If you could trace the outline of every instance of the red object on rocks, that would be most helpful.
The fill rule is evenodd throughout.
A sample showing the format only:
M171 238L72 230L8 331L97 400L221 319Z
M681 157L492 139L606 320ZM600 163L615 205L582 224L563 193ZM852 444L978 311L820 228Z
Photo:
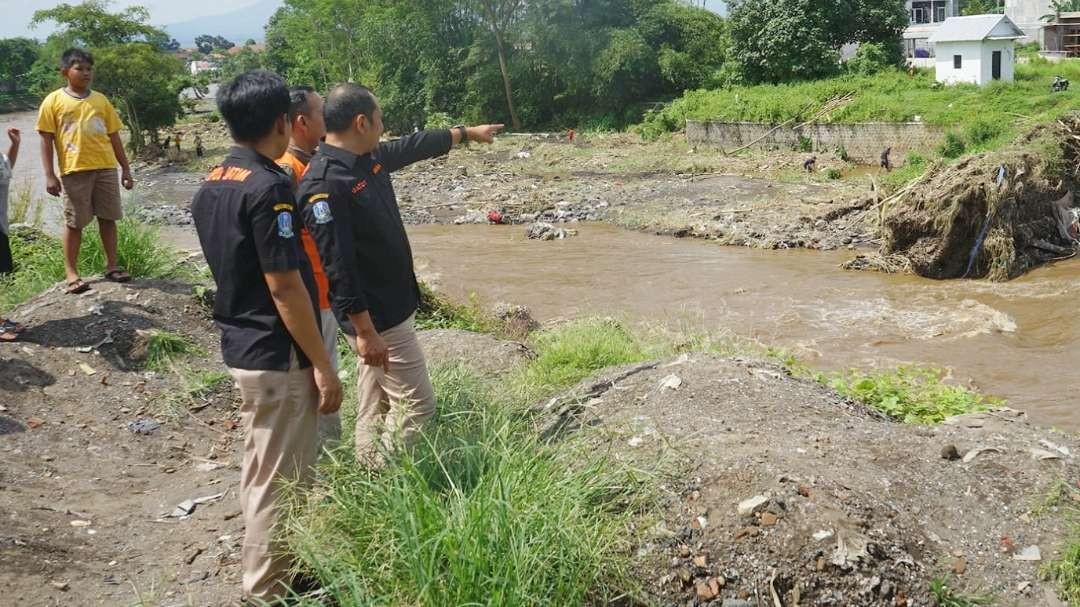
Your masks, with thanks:
M492 210L488 212L487 217L489 223L494 224L504 224L504 218L501 212L497 210Z

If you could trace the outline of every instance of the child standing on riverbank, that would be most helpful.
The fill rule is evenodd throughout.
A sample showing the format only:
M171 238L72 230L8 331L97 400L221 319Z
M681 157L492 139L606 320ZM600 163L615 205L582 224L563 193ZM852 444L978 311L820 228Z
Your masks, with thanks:
M114 282L127 282L131 276L119 267L117 257L117 222L123 217L119 183L130 191L134 185L128 162L119 133L122 124L116 110L103 94L90 90L93 74L93 56L82 49L68 49L61 57L61 72L68 82L67 86L48 95L40 106L37 126L42 138L41 151L48 192L53 197L65 193L65 227L63 235L64 260L68 294L83 293L91 287L80 278L77 267L83 229L96 216L107 263L104 278ZM53 161L54 149L60 171L58 178ZM118 163L123 172L118 182L116 170Z
M18 154L21 141L21 132L17 129L11 128L6 131L10 144L7 154L0 154L0 275L12 272L14 267L9 241L8 202L9 187ZM14 341L23 327L8 319L2 318L0 322L0 341Z

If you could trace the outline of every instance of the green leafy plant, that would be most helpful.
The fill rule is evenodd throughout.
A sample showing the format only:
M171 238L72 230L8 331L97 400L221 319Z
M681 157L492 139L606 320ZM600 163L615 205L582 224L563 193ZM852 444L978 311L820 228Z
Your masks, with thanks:
M950 417L973 412L986 411L1001 405L1000 401L986 397L963 387L945 384L943 371L927 367L908 366L889 371L865 373L855 371L824 377L825 383L841 394L862 402L904 423L931 424L939 423Z
M967 148L967 144L964 138L961 134L954 131L946 132L944 141L938 146L937 150L940 155L945 158L952 159L957 158L963 154Z

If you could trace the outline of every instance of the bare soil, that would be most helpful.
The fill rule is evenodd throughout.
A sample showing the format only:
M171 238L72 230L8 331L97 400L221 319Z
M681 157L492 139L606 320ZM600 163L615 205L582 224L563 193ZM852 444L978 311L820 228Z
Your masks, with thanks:
M63 295L56 287L15 310L17 317L29 327L22 342L0 344L0 509L4 522L0 529L0 590L11 605L224 605L239 599L238 550L243 531L236 494L239 476L238 439L231 381L206 397L181 403L177 410L164 400L185 390L178 374L144 371L145 331L163 330L188 336L207 353L184 361L194 370L224 371L218 352L216 331L186 284L138 280L123 286L98 280L84 296ZM191 516L177 519L167 516L184 500L225 494L197 508ZM162 426L148 435L136 434L127 427L131 421L153 419ZM109 334L113 343L100 344Z
M1061 606L1052 587L1039 581L1038 568L1057 555L1068 534L1060 503L1047 498L1064 481L1077 496L1077 439L1030 426L1021 413L1009 410L959 417L937 428L897 424L814 383L789 376L784 370L766 363L696 355L614 371L588 382L548 407L548 431L567 431L586 426L599 428L608 448L642 467L670 469L664 515L639 548L642 575L656 598L663 605L721 605L724 599L746 599L753 607L782 605L899 606L933 605L928 582L943 577L956 589L993 595L1000 606ZM1037 549L1039 560L1020 560Z

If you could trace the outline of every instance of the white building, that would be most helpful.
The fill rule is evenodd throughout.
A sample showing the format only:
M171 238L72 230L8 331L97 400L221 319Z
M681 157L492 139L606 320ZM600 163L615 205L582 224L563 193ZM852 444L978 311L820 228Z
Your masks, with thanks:
M208 61L200 60L195 61L190 61L189 67L192 77L204 72L214 71L218 69L217 64Z
M967 0L906 0L906 7L909 13L909 24L903 33L906 57L919 60L911 63L920 66L928 66L934 56L934 51L929 42L930 37L946 19L962 15L967 4ZM1052 41L1045 36L1047 24L1042 17L1053 13L1051 0L998 0L999 13L1005 13L1025 34L1021 42L1038 42L1043 49L1052 46Z
M928 39L935 49L937 81L947 84L971 83L983 86L995 80L1013 82L1015 59L1015 41L1025 37L1024 33L1008 16L995 14L948 18Z

